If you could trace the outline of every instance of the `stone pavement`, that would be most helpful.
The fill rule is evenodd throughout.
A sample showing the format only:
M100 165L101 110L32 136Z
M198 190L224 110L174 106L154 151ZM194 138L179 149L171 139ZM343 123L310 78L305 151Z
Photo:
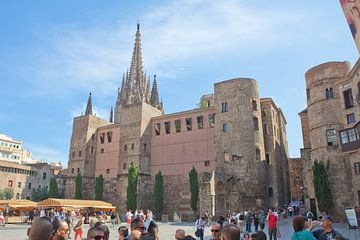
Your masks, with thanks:
M160 237L161 240L173 240L175 231L178 228L183 228L187 234L194 236L195 231L195 227L193 223L159 223L159 227ZM4 227L0 226L0 240L22 240L26 239L26 231L29 226L25 224L9 224ZM356 236L354 231L349 232L346 228L346 224L334 224L335 228L343 234L343 236L348 238L351 240L360 240L360 231L357 231ZM290 223L285 224L280 222L280 230L282 235L281 240L290 240L293 232L292 225L291 227ZM110 240L117 240L117 228L121 225L116 225L114 230L110 227L111 234L110 235ZM206 240L210 239L211 233L209 228L205 228L205 238ZM84 228L85 237L86 237L86 233L89 227L86 224ZM267 228L265 228L265 232L267 232Z

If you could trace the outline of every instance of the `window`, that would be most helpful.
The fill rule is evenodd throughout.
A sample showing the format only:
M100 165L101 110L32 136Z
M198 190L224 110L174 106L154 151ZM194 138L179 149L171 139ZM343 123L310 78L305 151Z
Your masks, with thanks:
M77 173L80 173L80 168L77 168Z
M347 109L348 109L354 106L353 99L352 91L353 90L349 89L343 92L345 107Z
M223 102L225 103L222 103L221 113L222 111L222 113L227 112L228 112L228 106L227 102Z
M256 100L252 100L252 105L253 111L257 111L257 104Z
M100 134L100 143L103 144L104 144L105 137L105 133L103 132L101 133Z
M347 123L350 124L355 123L356 119L355 121L355 114L353 113L349 114L347 116Z
M144 143L144 151L146 151L147 147L146 143L145 145Z
M210 128L213 128L215 124L215 114L210 114L208 115L209 123Z
M327 129L326 132L327 144L328 146L332 146L336 144L336 134L335 129Z
M28 190L31 190L32 185L31 187L31 185L33 184L29 183L28 184Z
M268 195L269 197L273 197L273 189L274 188L270 187L268 189Z
M192 129L192 118L187 118L186 121L186 125L187 131L191 131Z
M111 143L112 141L112 131L108 131L110 132L107 132L107 137L108 143Z
M260 149L257 148L255 152L256 154L256 160L260 161L261 159L261 154Z
M134 149L134 143L132 143L131 148L133 151Z
M72 168L71 172L73 175L74 171L74 168Z
M106 173L109 174L110 173L110 169L106 169Z
M95 153L94 152L94 146L91 146L91 154Z
M197 121L198 129L203 129L203 116L197 116Z
M127 151L127 145L125 143L124 147L124 151Z
M17 193L16 195L16 199L19 200L20 198L20 193Z
M268 153L266 153L266 160L267 164L270 164L270 154Z
M12 180L8 180L8 187L13 187L13 181Z
M344 144L354 142L358 139L357 138L356 133L354 128L350 128L352 129L345 130L340 132L341 143Z
M79 157L81 157L82 153L82 151L79 151Z
M331 88L326 88L326 99L333 99L334 98L333 93L333 89Z
M354 162L355 175L360 175L360 162L356 162L355 164Z
M72 151L72 158L76 157L75 156L75 151Z
M209 166L210 166L210 161L205 161L205 163L204 163L206 167Z
M223 124L223 130L224 132L228 132L228 125L227 124Z
M306 89L307 100L311 99L310 98L310 89Z
M266 125L265 123L263 127L264 135L268 135L268 129L267 124Z
M181 132L181 120L175 120L175 128L177 133L180 132Z
M156 123L155 125L154 123L155 133L156 135L160 135L160 123Z
M225 162L229 162L230 160L230 155L228 151L225 151L224 154L224 160Z
M21 188L21 182L18 182L18 188Z
M127 164L125 162L123 165L123 170L125 170L127 168Z
M170 121L166 121L168 122L164 122L165 132L166 134L170 134Z
M100 151L100 153L104 153L104 148L101 148Z
M47 173L45 172L43 172L43 178L42 176L43 180L46 180Z
M255 130L259 130L258 119L259 118L255 117L253 119L254 124L254 128Z

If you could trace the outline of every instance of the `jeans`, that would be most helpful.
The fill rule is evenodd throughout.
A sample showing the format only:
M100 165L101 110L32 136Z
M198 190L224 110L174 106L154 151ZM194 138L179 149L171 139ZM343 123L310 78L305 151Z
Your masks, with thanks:
M273 238L271 237L275 237L274 238L274 240L277 240L277 235L276 237L277 233L277 228L276 227L274 228L269 228L269 240L272 240Z
M254 222L255 232L258 232L258 228L259 224L257 223L255 224Z
M204 240L204 230L203 229L199 229L200 231L200 237L199 235L200 240Z
M247 232L251 232L251 223L246 223L246 230Z

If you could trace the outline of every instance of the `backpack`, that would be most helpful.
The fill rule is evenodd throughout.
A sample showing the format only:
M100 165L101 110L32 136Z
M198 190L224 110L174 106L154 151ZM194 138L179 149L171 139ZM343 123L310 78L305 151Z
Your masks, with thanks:
M312 212L308 212L307 214L307 218L310 219L314 218L313 217L313 213Z

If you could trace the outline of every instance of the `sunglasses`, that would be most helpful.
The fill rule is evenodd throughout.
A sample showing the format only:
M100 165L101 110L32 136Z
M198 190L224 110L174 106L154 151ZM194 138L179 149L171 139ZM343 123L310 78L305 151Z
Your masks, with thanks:
M144 231L147 229L144 227L136 227L136 229Z
M219 232L220 230L215 229L211 229L211 232Z
M63 232L67 234L68 232L69 234L69 229L61 229Z
M96 237L91 237L87 239L89 240L103 240L106 238L103 236L94 236Z

